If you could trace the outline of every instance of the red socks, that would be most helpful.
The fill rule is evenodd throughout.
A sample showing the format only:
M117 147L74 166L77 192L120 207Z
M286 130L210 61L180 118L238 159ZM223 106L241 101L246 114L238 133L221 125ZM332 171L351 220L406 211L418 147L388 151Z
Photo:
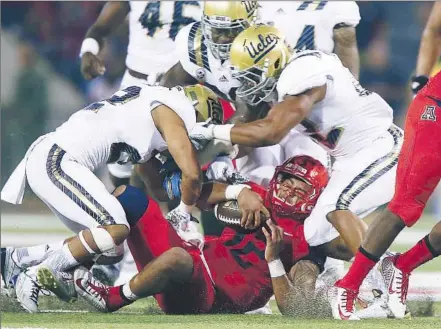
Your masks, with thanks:
M340 280L336 282L336 286L339 287L348 288L353 290L358 291L363 281L372 268L373 268L379 259L365 251L361 246L356 254L355 259L347 274Z
M406 273L410 273L416 268L437 256L436 252L430 244L428 236L419 241L416 245L406 252L398 256L395 263L395 266L402 271Z
M115 287L110 287L110 288L107 295L108 296L107 305L110 311L115 311L119 309L124 306L125 306L130 304L134 302L126 299L122 292L122 286L113 286Z

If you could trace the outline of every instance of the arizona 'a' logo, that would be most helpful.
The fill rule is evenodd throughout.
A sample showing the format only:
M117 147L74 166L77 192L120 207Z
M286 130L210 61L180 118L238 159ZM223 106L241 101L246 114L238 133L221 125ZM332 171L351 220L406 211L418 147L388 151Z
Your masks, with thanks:
M435 111L436 107L434 106L426 106L424 112L421 117L421 120L430 121L436 121L437 119Z

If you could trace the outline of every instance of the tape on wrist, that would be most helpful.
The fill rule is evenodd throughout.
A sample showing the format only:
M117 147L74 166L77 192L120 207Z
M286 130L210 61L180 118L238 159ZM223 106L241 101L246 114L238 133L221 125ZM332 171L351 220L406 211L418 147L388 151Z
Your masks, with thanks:
M100 49L100 47L98 41L92 38L85 38L87 39L83 40L80 51L80 57L82 57L85 53L89 52L93 54L93 55L97 55L99 53Z
M225 198L228 200L236 200L243 189L246 188L250 189L251 188L249 185L244 184L240 184L236 185L228 185L225 191Z
M191 214L192 210L194 206L195 205L186 205L182 200L177 208L181 211L186 213Z
M271 278L279 277L285 275L286 273L285 269L280 259L276 259L268 263L268 266Z
M214 126L213 130L213 134L214 138L226 141L231 142L231 129L233 128L234 124L226 124L224 125L218 125Z

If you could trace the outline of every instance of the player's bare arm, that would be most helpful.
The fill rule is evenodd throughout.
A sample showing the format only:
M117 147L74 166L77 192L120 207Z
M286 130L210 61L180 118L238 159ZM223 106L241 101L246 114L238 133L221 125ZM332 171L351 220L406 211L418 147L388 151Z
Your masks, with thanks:
M270 214L264 205L263 200L259 194L253 191L245 185L240 184L238 185L229 185L217 182L213 182L204 184L198 204L199 208L207 208L207 205L214 205L226 201L233 200L237 200L241 216L241 227L248 229L254 229L260 226L264 218L269 218Z
M289 274L286 273L283 265L279 258L279 254L283 245L283 236L284 232L282 228L276 225L269 219L267 222L270 231L265 228L262 228L266 238L265 258L269 266L273 289L277 304L280 311L283 315L297 315L301 309L300 305L311 299L315 292L315 284L319 271L318 266L309 260L304 260L300 261L291 268Z
M160 84L161 85L169 88L174 87L178 85L182 86L196 84L197 80L185 71L181 63L179 61L165 73L161 79Z
M341 26L337 25L334 29L333 34L335 45L334 51L338 56L342 62L344 66L348 68L357 80L359 77L360 65L360 61L355 28L350 26Z
M95 23L90 27L85 36L81 51L81 71L85 79L89 80L101 75L105 72L105 67L103 61L97 56L99 49L103 47L104 39L107 37L121 25L126 17L130 10L129 2L125 1L109 1L103 8Z
M257 147L274 145L280 142L292 128L299 124L310 112L314 104L320 101L325 97L326 91L326 86L324 85L309 90L298 96L286 96L284 100L273 107L265 118L250 123L235 125L231 129L230 134L231 142L234 144ZM213 136L222 140L221 136L216 136L216 128Z
M163 187L162 183L162 179L159 173L160 168L161 164L159 160L154 157L147 161L147 162L135 165L136 172L144 183L149 196L157 201L161 202L165 202L169 201L167 194Z
M198 199L201 191L202 183L202 176L199 163L198 163L196 151L190 141L183 121L173 110L163 105L156 107L152 112L152 117L157 128L168 145L168 149L174 160L182 172L181 190L182 202L187 205L194 205Z
M431 72L441 54L441 3L435 1L429 18L422 35L418 57L417 59L415 76L412 80L412 89L414 93L418 92L427 82Z

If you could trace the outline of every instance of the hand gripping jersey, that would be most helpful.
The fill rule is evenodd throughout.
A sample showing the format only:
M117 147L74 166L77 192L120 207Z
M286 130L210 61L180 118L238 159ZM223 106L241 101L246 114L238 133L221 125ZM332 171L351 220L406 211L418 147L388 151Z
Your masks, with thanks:
M329 52L333 52L334 48L333 29L337 27L344 26L357 26L360 20L359 10L357 4L353 1L259 1L260 8L259 11L260 20L264 23L273 25L277 28L286 36L288 44L298 50L308 50L317 49Z
M326 94L323 100L314 105L309 117L305 118L295 129L309 136L321 145L334 157L352 155L364 147L370 144L391 126L393 117L391 108L379 95L363 88L353 76L348 69L344 67L336 55L317 51L305 51L297 53L283 71L277 83L279 102L283 101L285 96L298 95L311 88L326 85Z
M199 21L202 15L202 8L200 2L196 1L130 1L129 26L129 39L128 52L126 60L127 67L140 73L149 74L153 72L157 72L161 73L166 71L178 61L175 55L175 45L174 40L179 30L184 26L196 21Z
M147 161L155 150L160 151L167 149L167 145L153 122L151 111L161 104L168 106L180 116L188 130L192 129L196 121L195 111L189 99L180 91L163 87L156 87L145 85L136 85L119 91L108 99L93 104L75 113L53 133L54 141L78 162L93 171L98 167L106 163L138 163Z
M176 45L178 58L185 71L201 83L208 86L222 97L229 100L235 100L235 89L241 84L231 76L230 61L222 61L214 57L209 48L205 44L200 21L189 25L182 29L178 34L176 38Z

